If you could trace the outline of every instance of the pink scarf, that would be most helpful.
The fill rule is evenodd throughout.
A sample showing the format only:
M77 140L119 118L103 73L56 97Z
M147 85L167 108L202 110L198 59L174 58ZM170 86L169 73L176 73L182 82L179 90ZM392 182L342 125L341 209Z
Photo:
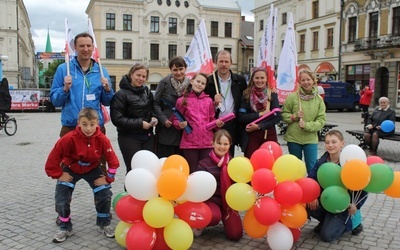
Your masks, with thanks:
M220 188L222 200L222 205L224 210L228 210L230 208L229 207L226 202L225 196L228 189L232 184L232 182L228 174L227 170L227 166L229 161L231 157L230 157L229 153L226 154L222 157L216 155L214 150L212 150L209 155L211 159L217 166L221 168L220 179Z
M266 88L262 89L254 87L251 89L250 98L250 104L253 110L257 112L262 111L263 111L266 109L268 100L268 89Z

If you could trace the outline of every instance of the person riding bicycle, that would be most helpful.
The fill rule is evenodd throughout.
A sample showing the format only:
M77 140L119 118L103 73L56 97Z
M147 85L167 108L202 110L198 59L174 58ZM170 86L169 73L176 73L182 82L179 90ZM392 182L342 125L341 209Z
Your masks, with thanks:
M5 112L11 109L11 96L9 92L9 87L7 78L3 78L0 85L0 115L1 121L4 121L8 119L8 115Z

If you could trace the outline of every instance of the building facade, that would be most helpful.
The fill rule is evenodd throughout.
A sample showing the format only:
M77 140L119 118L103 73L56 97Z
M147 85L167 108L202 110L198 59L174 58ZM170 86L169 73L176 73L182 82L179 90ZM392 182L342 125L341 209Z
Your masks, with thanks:
M339 70L339 41L340 25L338 21L340 13L340 6L338 0L305 0L301 1L297 0L255 0L255 7L254 11L255 21L254 26L255 28L254 33L255 39L254 46L258 48L269 13L271 4L278 9L278 23L275 52L276 64L285 59L280 57L280 53L282 49L287 27L288 15L292 12L296 35L299 68L308 68L316 73L318 78L323 81L332 80L338 80Z
M400 0L359 0L357 1L344 1L342 16L342 61L343 75L346 80L362 87L369 84L374 90L374 96L371 105L374 106L378 105L378 100L381 96L385 96L389 98L391 106L396 108L397 117L400 115L400 12Z
M2 61L3 77L7 78L10 85L14 88L33 88L37 87L37 80L33 77L37 75L37 70L35 56L35 49L30 30L31 26L27 11L22 0L16 1L0 0L0 54L9 56L7 61Z
M91 0L86 10L92 22L97 44L99 49L102 65L106 67L111 77L115 89L118 89L118 84L123 75L127 73L130 67L135 63L142 63L149 66L150 73L148 83L153 90L157 83L170 72L168 65L169 60L176 56L184 56L191 42L201 20L205 20L211 52L214 57L219 50L227 49L232 53L233 62L232 71L238 72L238 58L241 17L241 9L237 2L233 0L216 1L208 0L133 0L129 1L121 0Z

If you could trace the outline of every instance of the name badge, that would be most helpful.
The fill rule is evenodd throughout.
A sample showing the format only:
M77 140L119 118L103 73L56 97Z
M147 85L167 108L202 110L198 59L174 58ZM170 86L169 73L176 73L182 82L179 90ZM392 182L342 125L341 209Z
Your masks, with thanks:
M95 100L95 94L88 94L87 93L86 98L87 101L91 101Z

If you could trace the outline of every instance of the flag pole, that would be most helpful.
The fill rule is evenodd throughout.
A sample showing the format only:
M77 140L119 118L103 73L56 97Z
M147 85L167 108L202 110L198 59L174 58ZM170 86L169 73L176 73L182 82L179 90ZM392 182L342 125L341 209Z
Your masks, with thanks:
M102 78L104 78L104 75L101 63L100 59L98 56L97 61L99 65L99 67L100 73Z
M213 78L216 91L216 94L221 94L219 93L218 84L216 78L215 72L217 71L213 71Z
M66 17L65 20L65 60L67 72L67 76L70 76L70 66L69 61L70 63L69 57L69 53L68 36L68 21Z

